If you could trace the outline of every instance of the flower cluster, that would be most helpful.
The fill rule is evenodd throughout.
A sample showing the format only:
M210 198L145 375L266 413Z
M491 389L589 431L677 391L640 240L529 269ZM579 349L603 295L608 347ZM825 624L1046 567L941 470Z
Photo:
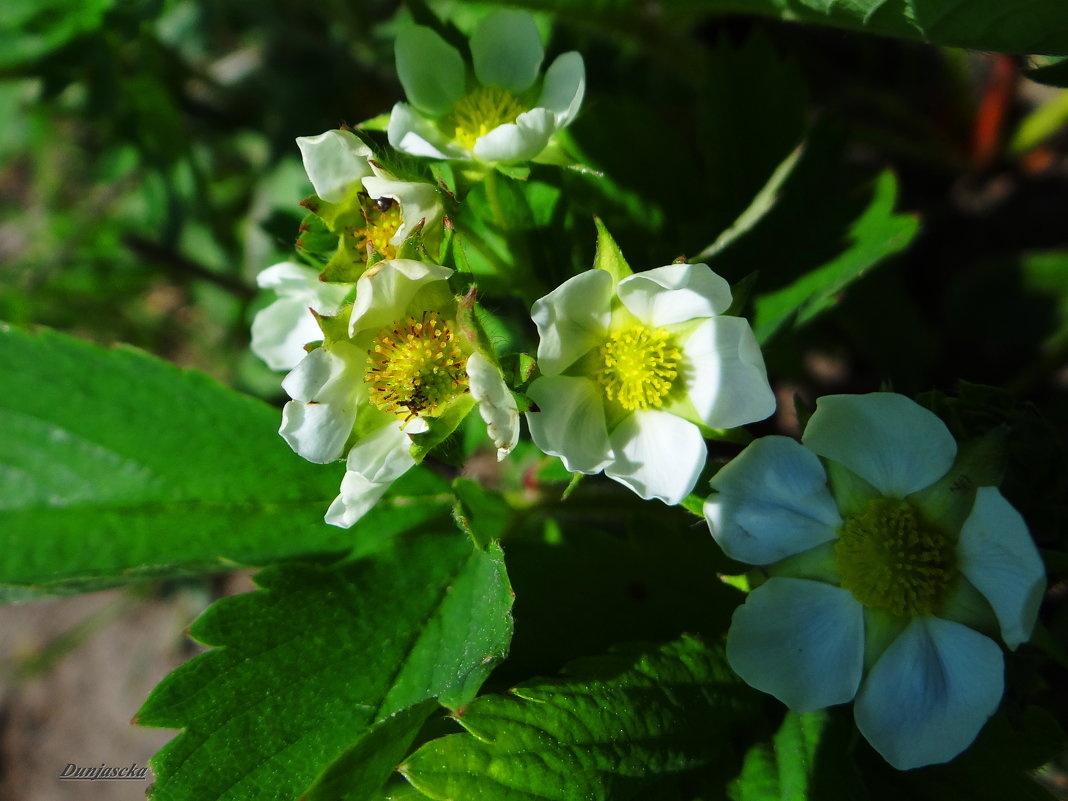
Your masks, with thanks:
M576 52L561 54L541 76L544 51L532 17L505 8L484 16L470 38L471 64L434 29L416 25L403 29L396 43L397 69L408 100L392 107L385 144L344 129L297 140L314 193L298 247L314 267L286 261L262 271L258 283L278 296L252 322L252 348L271 368L288 370L280 434L296 453L315 463L346 461L339 494L325 515L330 524L349 528L377 503L391 483L441 445L476 408L500 460L517 447L522 408L533 444L576 474L603 473L641 497L696 508L707 461L706 439L771 416L776 404L759 344L747 320L729 313L734 301L729 284L706 264L678 262L634 274L601 224L595 267L572 277L532 303L531 316L538 335L536 369L506 371L483 325L469 264L448 246L465 211L463 189L438 183L442 173L410 166L421 159L456 161L466 182L478 181L535 160L557 163L558 134L578 113L586 87L583 60ZM729 557L761 567L765 578L736 611L726 644L729 663L745 681L800 712L853 701L857 727L887 761L901 770L949 760L966 748L1001 701L1003 656L995 637L1013 649L1030 637L1045 584L1043 566L1024 521L994 486L977 486L971 465L940 419L900 394L821 397L800 443L779 435L756 440L714 476L704 512L713 536Z

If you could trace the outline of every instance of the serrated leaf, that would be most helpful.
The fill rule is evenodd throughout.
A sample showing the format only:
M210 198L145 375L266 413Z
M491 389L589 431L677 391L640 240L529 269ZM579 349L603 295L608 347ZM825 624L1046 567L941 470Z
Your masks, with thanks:
M918 220L913 216L894 212L897 184L893 174L886 170L872 184L872 196L867 206L848 228L848 245L828 261L806 272L781 288L758 295L755 299L753 325L758 341L766 342L791 316L796 324L803 324L835 304L840 293L851 283L888 257L906 248L918 231Z
M734 801L861 801L867 797L855 765L843 756L846 739L826 710L802 714L788 712L781 726L769 743L759 743L747 752L741 773L728 787L729 797Z
M713 764L726 770L731 762L733 728L746 713L752 697L728 667L721 647L687 637L662 647L636 647L572 665L567 678L534 680L515 687L509 695L484 696L469 704L456 719L468 732L430 741L408 758L399 769L419 791L435 799L514 801L629 798L638 793L652 793L660 785Z
M347 531L323 524L323 514L339 489L340 469L309 464L292 452L278 434L279 410L228 389L203 374L183 370L131 348L103 349L54 332L0 328L0 358L5 366L5 388L0 405L0 588L30 587L43 592L83 591L143 577L219 570L238 564L262 565L285 558L348 550L357 539L377 540L447 513L452 501L447 482L428 472L412 470L355 529Z
M155 800L295 799L334 762L377 733L376 724L432 698L454 708L469 700L507 648L511 633L511 592L499 548L475 549L466 537L452 531L403 536L369 557L330 567L301 565L267 568L256 579L263 590L218 601L190 628L193 637L216 648L170 674L153 692L135 719L141 725L186 729L150 761L158 779L150 795ZM389 756L390 742L364 743L365 753Z
M711 14L748 13L883 35L967 48L1022 54L1068 55L1068 19L1061 0L1036 0L1011 6L999 0L675 0L664 5L663 14L670 19L673 15L686 16L698 11ZM545 9L582 14L584 18L594 17L617 27L630 15L637 16L636 6L626 0L539 0L527 4Z

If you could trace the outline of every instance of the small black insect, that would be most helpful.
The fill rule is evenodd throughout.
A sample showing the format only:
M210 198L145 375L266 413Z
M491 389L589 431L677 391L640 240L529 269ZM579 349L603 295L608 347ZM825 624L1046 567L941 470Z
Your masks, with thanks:
M375 200L378 210L383 213L389 211L394 205L396 201L392 198L388 197L383 197Z

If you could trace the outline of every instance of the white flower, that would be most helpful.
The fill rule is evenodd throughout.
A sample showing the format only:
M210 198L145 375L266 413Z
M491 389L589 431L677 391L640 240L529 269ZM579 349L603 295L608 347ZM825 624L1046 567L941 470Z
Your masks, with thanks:
M322 338L322 333L310 308L325 316L335 315L351 286L320 282L317 270L290 262L283 262L261 271L256 280L260 288L274 291L279 297L255 315L251 330L251 350L273 370L290 370L306 356L305 344Z
M968 747L999 703L1003 689L1003 657L996 642L975 629L997 631L1011 649L1029 638L1045 585L1043 565L1022 518L994 487L975 487L950 432L936 416L900 394L878 393L821 397L800 443L782 436L758 439L716 475L704 512L713 535L729 557L766 567L772 578L752 591L735 614L726 644L730 664L749 685L774 695L796 712L809 711L855 699L854 713L859 730L890 764L901 770L948 761Z
M445 267L406 260L390 260L373 265L357 282L356 298L348 323L348 338L331 341L310 353L282 382L291 399L284 408L280 432L295 452L315 463L327 463L348 456L340 494L327 511L326 522L349 528L372 507L392 482L415 464L412 436L429 433L447 415L453 428L477 401L501 459L518 441L518 410L498 368L462 334L456 321L456 302L446 283L452 271Z
M330 203L341 203L352 199L352 193L361 191L374 201L393 201L397 205L394 211L389 203L379 203L383 208L382 219L368 220L369 224L376 223L380 231L368 231L364 236L388 258L397 255L385 245L399 246L420 223L424 223L424 233L434 241L440 237L443 208L437 188L428 183L401 181L377 164L370 149L350 131L337 129L310 137L301 137L296 140L301 151L305 169L317 196Z
M367 242L387 258L395 257L397 249L420 222L424 224L424 244L432 250L441 239L443 210L438 191L430 184L397 180L373 161L371 150L349 130L331 130L317 136L297 138L307 174L318 197L332 204L350 204L361 224L341 232L354 243L348 250L358 261L365 262ZM322 281L317 270L287 261L263 270L256 279L259 287L276 292L279 298L256 314L252 326L251 350L274 370L291 369L305 356L304 345L323 337L309 308L324 316L334 315L354 283Z
M533 160L546 148L554 134L572 121L581 105L585 84L584 60L576 51L562 54L550 65L542 81L537 80L544 53L535 23L528 13L510 9L498 9L480 21L470 40L474 78L470 80L462 55L433 30L419 25L404 29L398 37L395 49L398 74L409 102L394 105L387 128L390 145L414 155L442 159L475 159L485 162L519 162Z
M527 420L534 442L546 453L560 457L572 472L593 473L602 471L645 498L657 498L671 505L680 502L694 487L707 457L702 428L730 428L767 417L776 406L759 348L745 319L721 315L732 303L728 284L704 264L673 264L626 277L616 284L610 272L597 268L573 277L534 304L531 313L539 331L538 364L542 374L527 392L540 411L528 413Z

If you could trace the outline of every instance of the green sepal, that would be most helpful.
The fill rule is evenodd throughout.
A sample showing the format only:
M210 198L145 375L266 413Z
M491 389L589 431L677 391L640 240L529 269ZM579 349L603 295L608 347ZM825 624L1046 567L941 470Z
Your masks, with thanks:
M328 348L335 342L349 340L349 320L353 303L350 302L340 308L337 314L331 316L321 315L313 309L312 313L324 335L323 345Z
M421 220L413 229L411 234L402 242L397 251L397 258L426 262L432 262L434 261L428 252L423 242L423 229L425 224L425 220Z
M338 235L330 230L324 221L315 212L309 212L303 219L299 229L300 233L295 245L301 256L311 264L321 268L329 261L338 247Z
M442 413L435 417L424 418L428 425L428 431L410 436L412 441L411 454L417 464L422 462L425 457L436 447L445 441L457 428L463 420L475 407L476 401L470 394L465 392L452 400Z
M849 469L837 462L827 459L821 459L827 473L827 483L841 516L845 518L861 514L867 507L869 502L882 496L880 492L868 482Z
M526 165L496 164L495 168L498 172L511 179L521 181L525 181L529 178L530 172L530 167Z
M477 292L474 286L465 295L457 298L456 321L462 335L494 365L500 367L495 349L479 317L479 311L476 299Z
M374 213L373 202L361 188L357 187L350 191L344 200L338 203L331 203L315 198L316 205L313 211L338 238L336 249L327 262L320 276L323 281L338 283L353 283L373 264L384 259L385 255L373 250L369 252L357 245L356 231L369 225L369 215Z
M522 353L510 353L500 358L500 364L504 377L510 386L519 387L524 385L532 378L537 367L536 360L528 354Z
M535 408L534 403L526 394L514 391L510 391L513 398L514 399L519 413L523 414Z
M595 217L594 221L598 232L596 250L594 260L594 268L604 270L612 276L614 285L634 273L624 258L617 244L599 217Z
M387 132L391 113L386 112L368 119L358 124L358 128L365 131Z
M934 484L909 496L907 500L921 511L925 520L955 540L974 506L977 489L983 486L999 486L1005 470L1005 447L1008 431L1006 427L998 427L991 430L982 437L962 443L959 447L957 457L948 473Z
M729 307L723 314L726 316L742 316L742 310L747 307L751 299L759 275L759 271L755 271L746 275L731 287L732 297L732 301Z

